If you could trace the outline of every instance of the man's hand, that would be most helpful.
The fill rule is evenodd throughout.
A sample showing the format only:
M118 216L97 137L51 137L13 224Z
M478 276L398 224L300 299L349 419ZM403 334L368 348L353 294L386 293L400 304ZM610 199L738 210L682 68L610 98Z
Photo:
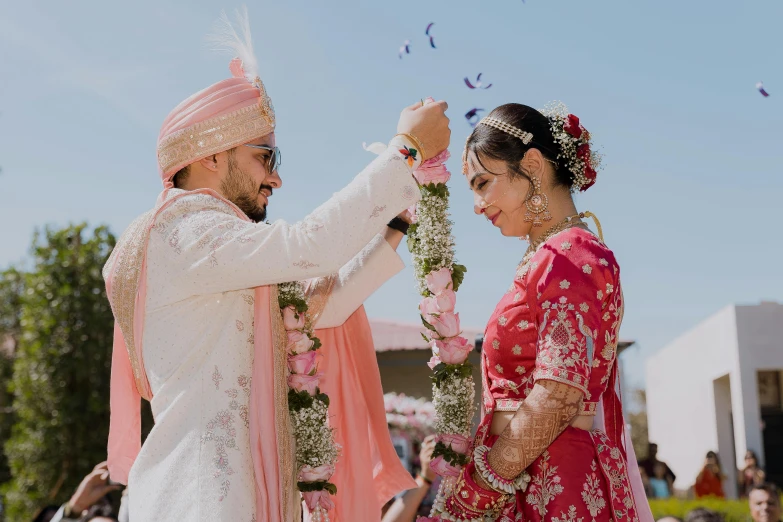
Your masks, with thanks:
M422 161L434 157L447 148L450 142L449 118L445 115L448 105L444 100L423 105L419 102L402 110L397 130L398 134L411 134L419 140L424 151L419 151L422 155Z
M108 471L107 462L102 462L95 467L93 471L84 478L71 498L69 502L71 509L74 514L80 515L108 493L121 489L123 486L111 485L108 484L109 473Z
M423 441L419 456L421 464L421 470L420 474L426 479L430 481L434 481L436 477L435 472L430 467L432 456L436 443L436 435L430 435Z

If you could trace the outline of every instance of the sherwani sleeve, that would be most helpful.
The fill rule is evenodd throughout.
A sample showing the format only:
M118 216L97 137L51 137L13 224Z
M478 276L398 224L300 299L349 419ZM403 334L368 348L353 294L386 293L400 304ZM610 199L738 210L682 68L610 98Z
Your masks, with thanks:
M420 199L420 192L411 172L416 162L406 161L394 140L389 148L360 173L352 182L300 222L291 225L280 220L272 224L246 222L227 210L228 205L213 197L200 195L213 202L208 204L196 204L188 199L199 195L183 197L181 203L172 205L170 217L164 212L157 220L164 244L173 251L171 273L180 280L181 297L217 293L335 274L371 241L385 223Z
M341 268L337 276L323 311L315 324L315 328L330 328L342 325L364 302L368 298L386 282L404 268L404 263L395 250L388 243L382 235L378 234L362 251Z

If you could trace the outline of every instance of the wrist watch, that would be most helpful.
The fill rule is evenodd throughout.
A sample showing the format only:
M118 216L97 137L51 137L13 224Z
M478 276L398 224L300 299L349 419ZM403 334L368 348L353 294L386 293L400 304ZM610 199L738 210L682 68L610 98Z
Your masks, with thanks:
M406 235L408 231L410 224L401 218L396 216L387 224L388 227L401 232Z

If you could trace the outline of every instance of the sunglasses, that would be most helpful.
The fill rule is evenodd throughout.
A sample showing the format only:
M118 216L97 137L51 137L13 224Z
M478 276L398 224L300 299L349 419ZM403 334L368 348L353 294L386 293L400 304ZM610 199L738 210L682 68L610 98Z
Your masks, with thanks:
M267 166L270 173L272 173L278 170L282 163L282 159L280 149L277 147L272 147L260 145L247 144L243 145L251 148L269 151L272 152L267 162Z

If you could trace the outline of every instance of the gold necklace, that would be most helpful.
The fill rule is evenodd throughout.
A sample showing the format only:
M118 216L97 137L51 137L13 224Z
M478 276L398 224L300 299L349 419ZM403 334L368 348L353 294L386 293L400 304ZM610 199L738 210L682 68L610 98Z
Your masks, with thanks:
M565 218L560 222L549 229L536 240L531 240L530 244L523 257L520 266L524 265L529 259L544 243L555 235L571 227L582 225L587 226L580 220L587 217L592 218L596 224L600 238L603 242L602 228L596 216L592 212L586 211Z

